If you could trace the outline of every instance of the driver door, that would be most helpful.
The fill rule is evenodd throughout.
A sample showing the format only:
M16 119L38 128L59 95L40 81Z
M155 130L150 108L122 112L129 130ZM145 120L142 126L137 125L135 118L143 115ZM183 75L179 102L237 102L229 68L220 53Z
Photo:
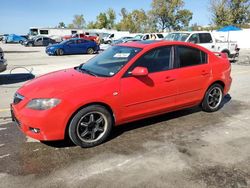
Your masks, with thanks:
M37 38L34 43L35 46L42 46L43 42L42 38L43 40L42 36L41 38Z
M177 89L176 80L175 70L172 69L173 65L173 50L172 46L167 46L165 47L157 48L150 51L140 57L129 69L125 75L121 79L120 91L121 91L122 118L122 121L128 121L142 118L142 117L160 113L170 110L175 106L175 101L177 93ZM147 76L137 77L131 75L131 71L136 67L146 67L149 73Z

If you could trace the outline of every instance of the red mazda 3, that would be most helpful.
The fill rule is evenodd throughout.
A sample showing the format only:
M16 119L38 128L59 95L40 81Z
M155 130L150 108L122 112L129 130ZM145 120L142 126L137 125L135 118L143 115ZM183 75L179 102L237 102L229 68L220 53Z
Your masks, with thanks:
M135 42L118 45L112 47L90 60L86 63L74 68L51 73L37 78L27 83L16 92L11 109L13 119L23 132L27 135L38 140L63 140L67 134L75 144L84 147L90 147L98 145L107 139L113 127L122 124L168 112L199 105L204 111L211 112L217 111L221 106L223 98L229 91L231 84L231 67L227 58L222 54L216 55L202 47L189 43L161 41L157 42L148 41L144 42Z

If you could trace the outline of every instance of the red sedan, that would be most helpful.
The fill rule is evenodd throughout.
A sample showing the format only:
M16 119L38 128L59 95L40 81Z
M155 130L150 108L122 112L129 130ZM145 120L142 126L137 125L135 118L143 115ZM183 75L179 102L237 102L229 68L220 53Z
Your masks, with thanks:
M202 47L189 43L161 41L128 43L114 46L90 60L86 63L74 68L51 73L40 77L27 83L17 91L11 108L13 120L17 123L21 130L27 135L38 140L59 140L64 139L67 134L76 145L83 147L92 147L104 142L109 135L113 127L122 124L168 112L199 105L204 111L211 112L217 111L221 106L223 98L228 92L230 88L232 80L230 75L231 71L231 66L227 58L222 54L218 56Z

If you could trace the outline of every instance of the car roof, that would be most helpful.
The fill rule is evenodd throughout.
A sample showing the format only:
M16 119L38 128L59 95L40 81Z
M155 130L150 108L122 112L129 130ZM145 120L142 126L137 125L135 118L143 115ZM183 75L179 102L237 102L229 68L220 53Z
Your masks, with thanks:
M143 48L141 49L148 48L152 48L164 46L171 45L179 45L191 47L202 50L207 53L210 53L210 51L203 47L189 42L175 41L159 40L160 41L154 40L147 40L145 41L140 41L125 43L117 44L117 46L133 47L138 48Z

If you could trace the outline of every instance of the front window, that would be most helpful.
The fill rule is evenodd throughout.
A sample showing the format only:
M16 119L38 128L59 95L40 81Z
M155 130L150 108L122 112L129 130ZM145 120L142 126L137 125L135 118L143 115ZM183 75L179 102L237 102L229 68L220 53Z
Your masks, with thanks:
M32 36L37 36L38 34L38 29L30 29L29 35L30 34Z
M168 34L165 38L165 40L174 41L181 41L185 42L187 38L188 38L190 34L188 33L172 33Z
M84 71L93 75L98 76L107 77L111 77L113 76L121 70L133 57L141 51L141 49L139 48L120 46L113 46L108 49L90 60L85 64L83 64L79 67L79 71Z

